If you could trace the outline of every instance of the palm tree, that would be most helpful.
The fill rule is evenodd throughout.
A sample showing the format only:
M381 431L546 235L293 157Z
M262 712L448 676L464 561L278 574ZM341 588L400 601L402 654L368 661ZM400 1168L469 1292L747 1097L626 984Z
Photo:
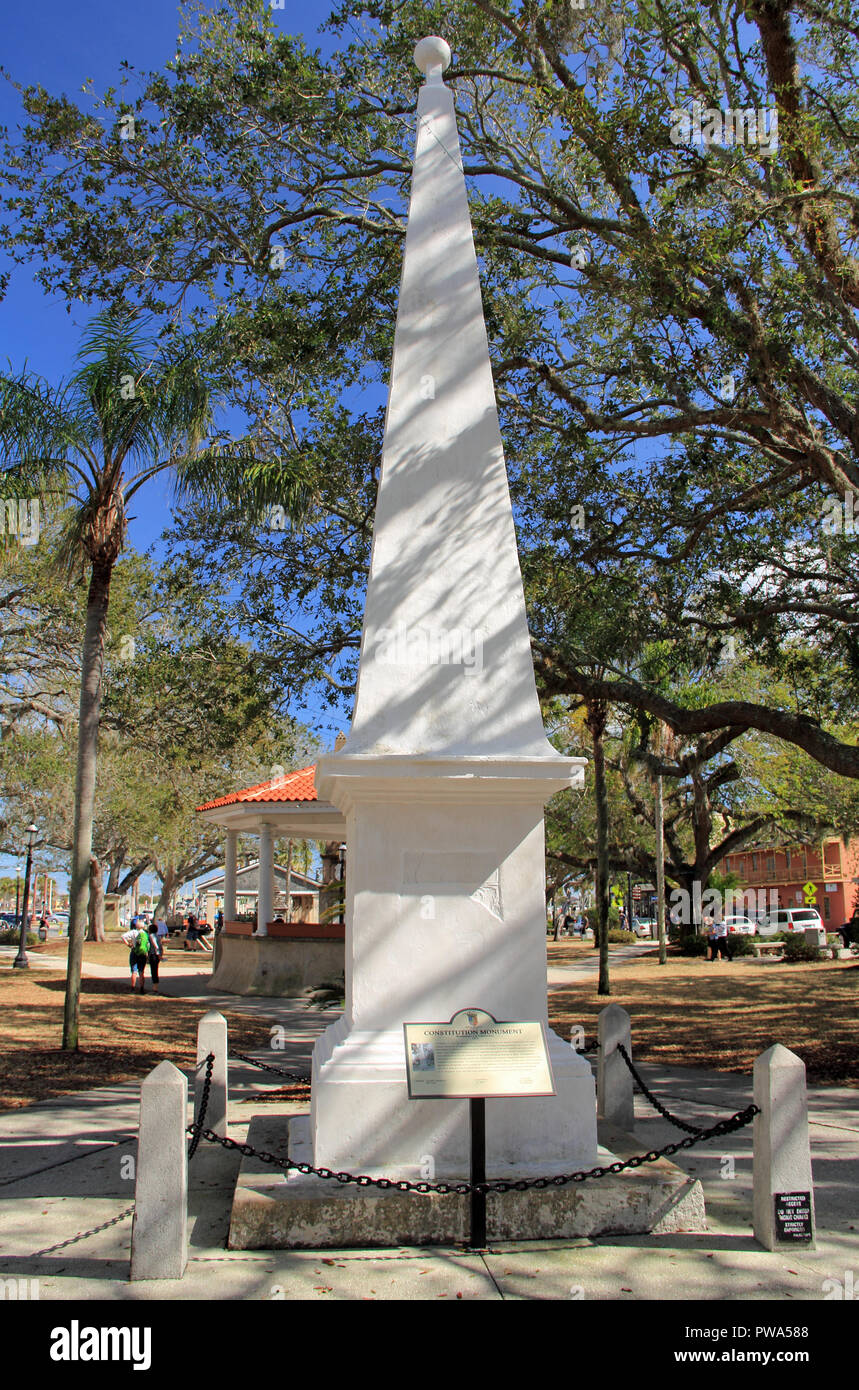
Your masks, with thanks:
M267 507L280 504L291 518L301 515L311 493L300 467L259 458L252 441L234 442L212 433L217 327L192 341L175 334L153 344L136 314L109 309L92 320L77 355L78 371L56 391L28 371L0 376L0 455L3 490L24 497L38 497L60 508L58 561L70 573L89 574L82 661L69 916L69 946L62 1048L78 1048L80 975L89 886L105 635L112 572L126 540L126 521L130 499L154 476L172 469L177 498L242 507L250 520L259 520Z

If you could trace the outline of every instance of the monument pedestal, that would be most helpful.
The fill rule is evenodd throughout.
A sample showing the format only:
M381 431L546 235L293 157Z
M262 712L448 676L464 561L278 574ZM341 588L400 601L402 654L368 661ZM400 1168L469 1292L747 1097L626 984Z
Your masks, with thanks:
M468 1175L470 1162L469 1100L409 1099L407 1085L402 1028L386 1032L350 1032L345 1017L327 1029L314 1050L310 1125L314 1141L313 1165L355 1172L356 1155L361 1155L360 1171L374 1177L461 1179ZM557 1095L545 1098L493 1099L486 1104L487 1177L532 1177L551 1172L593 1166L597 1161L594 1083L589 1065L553 1032L548 1032L548 1049Z
M335 1249L466 1244L469 1240L470 1200L468 1195L401 1192L364 1187L283 1171L254 1158L243 1159L232 1209L228 1246L232 1249ZM612 1234L663 1234L704 1232L706 1227L702 1186L665 1158L642 1168L566 1186L487 1195L487 1243L590 1237ZM257 1116L251 1122L248 1140L256 1149L299 1162L312 1163L309 1116ZM604 1166L640 1151L641 1145L634 1137L609 1128L601 1132L597 1162ZM488 1101L487 1122L498 1102Z
M461 1009L480 1008L500 1021L538 1021L546 1029L555 1096L494 1099L487 1107L487 1176L529 1176L595 1165L597 1144L595 1091L590 1064L547 1028L543 805L548 795L578 773L577 765L550 750L546 759L519 760L328 757L319 762L319 782L346 814L350 851L346 919L346 1013L318 1039L313 1054L311 1121L314 1166L385 1176L462 1178L470 1171L468 1101L409 1099L403 1027L404 1022L446 1022Z

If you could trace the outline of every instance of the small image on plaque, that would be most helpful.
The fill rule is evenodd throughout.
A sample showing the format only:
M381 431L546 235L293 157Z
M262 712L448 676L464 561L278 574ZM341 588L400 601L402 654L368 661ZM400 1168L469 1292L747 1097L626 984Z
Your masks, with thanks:
M434 1045L427 1043L412 1043L410 1046L413 1070L422 1072L435 1070L435 1054Z

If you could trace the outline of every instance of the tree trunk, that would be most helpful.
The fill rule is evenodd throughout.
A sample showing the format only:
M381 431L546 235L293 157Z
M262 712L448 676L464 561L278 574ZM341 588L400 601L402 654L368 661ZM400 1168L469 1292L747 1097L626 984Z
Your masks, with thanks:
M667 963L667 950L665 922L664 834L663 825L663 790L662 777L657 775L655 789L655 836L657 895L657 914L659 953L659 962L662 966Z
M173 868L167 867L161 880L162 885L160 895L154 913L154 918L168 913L171 898L177 883L177 874Z
M102 873L101 864L94 854L90 861L87 941L101 942L105 941L104 920L104 890L102 884Z
M341 894L338 876L340 841L324 842L321 856L322 862L322 885L319 896L319 922L332 922L338 913Z
M114 852L109 860L108 879L105 891L109 894L116 894L119 890L119 883L121 871L125 861L125 852L123 851L118 853Z
M598 995L610 995L608 950L609 898L608 809L603 740L607 718L607 707L600 702L588 706L587 723L592 736L594 760L594 780L597 820L597 854L596 875L597 937L599 953L599 972Z
M63 1050L77 1050L79 1045L79 1002L83 944L86 925L94 810L98 737L102 692L105 635L112 565L104 562L93 562L89 586L82 662L74 816L74 831L69 898L69 940L62 1044Z

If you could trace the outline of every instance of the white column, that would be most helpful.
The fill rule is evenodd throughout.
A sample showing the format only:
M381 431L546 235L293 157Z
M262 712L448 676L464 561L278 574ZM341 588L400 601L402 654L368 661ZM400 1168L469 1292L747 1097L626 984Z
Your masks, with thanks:
M754 1101L761 1111L754 1119L753 1148L753 1212L755 1237L765 1249L774 1250L799 1245L814 1249L814 1197L810 1150L805 1064L798 1056L780 1044L775 1044L759 1056L754 1063Z
M139 1132L135 1195L135 1210L132 1227L130 1279L182 1279L187 1263L187 1238L188 1144L185 1132L188 1084L185 1075L169 1062L164 1060L141 1083Z
M273 838L271 825L264 822L260 825L259 846L257 936L267 936L267 923L271 919L273 910Z
M227 830L226 841L224 891L224 905L223 914L225 922L235 920L237 911L236 898L237 870L237 846L238 832L234 830Z
M227 1135L228 1085L228 1044L227 1021L220 1012L213 1010L203 1015L198 1024L197 1047L197 1066L195 1076L195 1121L199 1122L200 1112L207 1068L206 1063L209 1053L214 1054L211 1082L204 1126L223 1137Z
M597 1096L599 1118L627 1132L634 1130L634 1103L633 1078L618 1049L618 1044L622 1044L631 1058L631 1023L629 1014L618 1004L610 1004L600 1011L598 1018L598 1045Z

